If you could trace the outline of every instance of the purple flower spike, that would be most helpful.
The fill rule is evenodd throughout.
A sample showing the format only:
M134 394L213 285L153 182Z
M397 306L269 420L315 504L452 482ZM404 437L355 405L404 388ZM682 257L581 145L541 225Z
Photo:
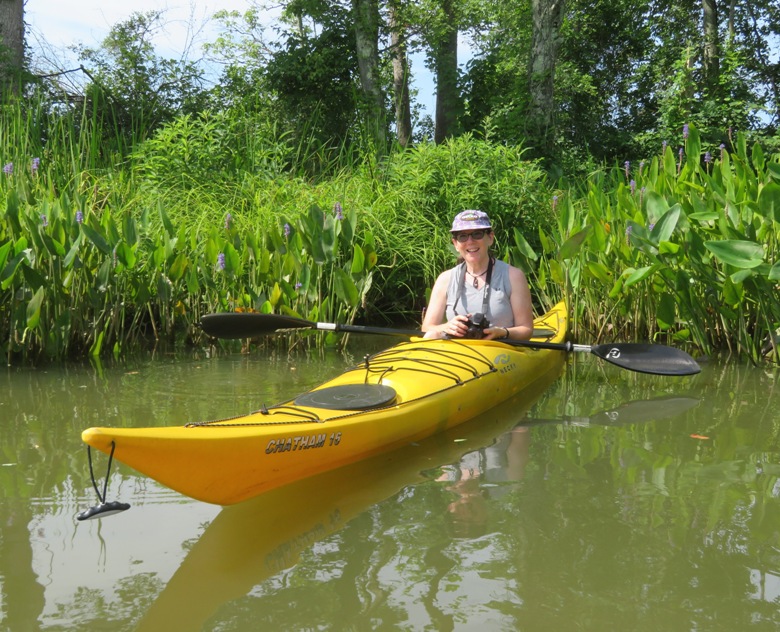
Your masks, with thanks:
M225 219L225 228L226 230L230 230L232 221L232 217L231 213L227 212Z
M683 129L683 139L687 139L689 136L689 124L684 124Z
M37 173L38 170L40 165L40 158L36 157L34 157L31 162L31 166L30 167L33 174Z
M224 270L226 266L225 256L224 253L219 253L217 263L217 268L220 270Z
M704 161L707 165L708 164L712 162L712 154L708 151L706 151L704 157Z
M79 210L76 214L76 221L78 224L82 224L83 222L84 217L83 212Z
M9 176L13 174L13 164L14 163L10 162L3 166L3 173Z
M40 217L42 226L45 227L49 226L48 225L48 220L46 215L45 214L41 214Z
M334 209L335 217L338 221L343 221L344 217L341 204L337 201L334 205Z
M632 195L635 193L636 189L636 181L632 179L630 182L630 188Z
M552 210L555 210L557 206L558 202L559 199L557 195L554 195L552 199Z
M291 228L289 224L287 223L285 223L283 228L284 232L285 238L289 238L289 237L291 233Z

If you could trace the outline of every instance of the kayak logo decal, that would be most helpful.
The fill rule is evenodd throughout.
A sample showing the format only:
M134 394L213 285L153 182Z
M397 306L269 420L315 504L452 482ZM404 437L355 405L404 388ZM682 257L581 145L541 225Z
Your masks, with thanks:
M329 435L325 433L274 439L269 440L265 450L265 454L271 454L325 447L336 446L340 443L342 436L342 432L336 432Z
M610 358L611 358L615 359L620 358L621 354L619 349L617 348L612 348L605 354L605 359Z
M516 363L512 361L511 355L506 353L501 353L494 358L493 362L494 366L498 369L499 373L507 373L512 371L516 369L517 367Z

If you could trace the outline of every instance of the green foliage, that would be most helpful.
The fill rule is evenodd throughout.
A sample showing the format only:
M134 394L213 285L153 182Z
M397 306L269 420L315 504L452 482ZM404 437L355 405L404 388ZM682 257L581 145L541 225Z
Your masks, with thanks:
M80 47L78 52L91 80L85 91L93 111L93 116L106 119L103 127L113 139L124 140L122 149L143 138L179 113L196 111L204 105L204 93L201 86L202 71L195 62L162 58L156 54L151 40L154 33L163 28L161 11L151 11L143 13L134 13L125 21L114 25L100 47L96 49Z
M702 151L698 130L692 125L686 127L685 153L675 156L670 149L633 169L628 165L592 175L581 192L569 191L558 204L558 223L553 233L542 237L543 247L533 274L538 287L548 287L550 302L564 295L574 312L575 336L597 339L648 338L675 344L689 344L709 353L721 348L756 359L773 348L771 342L780 324L780 304L777 281L780 276L777 224L780 217L780 163L777 156L767 161L759 144L748 152L744 134L739 136L734 154L723 148L718 159ZM517 256L531 263L527 249L518 248ZM561 291L549 291L550 282Z

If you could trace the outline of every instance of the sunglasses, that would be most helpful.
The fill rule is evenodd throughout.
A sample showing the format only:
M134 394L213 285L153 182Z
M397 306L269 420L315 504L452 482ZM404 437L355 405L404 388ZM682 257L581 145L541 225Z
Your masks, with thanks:
M461 232L454 235L454 237L457 241L461 243L466 243L470 237L475 240L479 240L483 239L486 234L491 231L483 230L478 230L473 232L465 233Z

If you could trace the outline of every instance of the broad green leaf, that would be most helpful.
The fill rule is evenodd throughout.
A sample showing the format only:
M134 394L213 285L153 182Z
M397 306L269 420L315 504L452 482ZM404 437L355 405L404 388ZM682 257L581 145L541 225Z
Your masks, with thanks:
M688 137L685 143L686 159L686 165L692 173L698 168L701 157L701 145L700 136L697 128L692 122L689 126Z
M565 278L562 266L558 261L554 260L549 260L550 273L551 277L554 282L559 285L563 285L565 281Z
M652 190L647 193L646 201L646 205L648 220L649 223L654 223L658 222L660 218L666 214L669 208L666 198L655 191Z
M241 265L240 256L238 252L230 243L226 243L224 248L225 260L225 267L226 271L236 274L240 274L241 270Z
M768 182L762 189L758 197L758 205L759 211L764 217L773 219L776 222L780 222L780 184L773 182Z
M134 251L128 244L122 241L117 244L116 250L117 258L127 269L131 269L135 266L136 260L136 256Z
M606 284L612 283L612 273L606 265L600 262L594 262L592 261L587 263L587 267L593 277Z
M561 247L559 253L559 258L562 260L566 260L574 256L579 250L590 232L591 228L590 226L586 226L585 228L571 236Z
M698 212L688 215L688 219L700 222L709 222L718 220L720 216L718 212L712 211L701 211L703 212Z
M347 272L340 268L336 268L334 278L334 287L337 295L341 301L353 308L358 307L359 295L358 290L353 280Z
M764 251L761 245L754 242L739 240L720 240L718 241L709 241L704 243L705 247L713 253L718 260L729 265L739 268L747 269L756 267L763 262Z
M775 281L780 280L780 261L779 261L773 265L768 275L768 279Z
M729 277L733 283L737 284L741 284L747 279L751 277L755 276L755 269L741 269L734 273Z
M44 298L45 291L43 285L37 290L28 304L26 310L27 328L31 330L35 329L38 325L40 320L41 309Z
M676 307L674 299L670 294L666 293L661 295L657 305L656 316L656 320L660 329L665 330L669 329L674 326L676 315Z
M742 302L744 294L744 290L741 283L735 283L732 278L727 276L723 284L722 290L723 300L729 305L733 307L737 306Z
M124 240L131 245L135 245L138 241L138 234L134 218L129 213L124 215L122 225L123 223L123 228Z
M650 233L650 238L656 245L660 242L669 240L677 225L681 212L681 205L676 204L663 214L658 220Z
M112 249L102 234L87 224L82 222L81 229L90 241L102 252L107 255L112 255Z
M624 282L621 275L615 282L608 295L609 299L614 299L618 297L622 291Z
M531 260L537 260L538 256L519 230L520 229L514 228L513 232L516 246L522 255Z
M105 332L103 329L98 335L94 341L91 347L89 352L90 356L95 357L99 356L101 351Z
M328 214L324 221L321 236L322 249L325 256L325 260L329 263L333 261L336 255L336 249L337 245L336 240L336 221L332 215Z
M658 266L646 266L638 269L628 268L624 271L623 276L626 277L624 286L629 287L645 279L653 273Z
M19 265L26 256L24 252L20 252L11 259L5 266L0 274L0 289L6 290L12 283Z
M0 247L0 269L4 268L10 252L12 247L12 241L8 241Z
M279 284L275 283L268 300L274 308L281 298L283 294L283 292Z
M351 267L351 274L358 275L362 273L365 266L365 257L362 250L359 245L355 244Z
M172 282L177 282L182 278L186 271L189 264L188 257L183 253L179 253L170 266L168 270L168 276ZM229 257L226 256L226 268ZM226 249L230 246L227 244Z

